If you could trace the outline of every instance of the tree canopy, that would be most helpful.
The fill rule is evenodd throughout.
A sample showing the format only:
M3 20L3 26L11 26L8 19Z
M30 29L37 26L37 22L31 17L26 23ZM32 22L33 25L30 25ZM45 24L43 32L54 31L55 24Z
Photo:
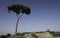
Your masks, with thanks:
M24 6L19 4L15 4L7 7L9 12L12 11L16 13L17 14L24 13L28 15L30 14L30 8L28 6Z

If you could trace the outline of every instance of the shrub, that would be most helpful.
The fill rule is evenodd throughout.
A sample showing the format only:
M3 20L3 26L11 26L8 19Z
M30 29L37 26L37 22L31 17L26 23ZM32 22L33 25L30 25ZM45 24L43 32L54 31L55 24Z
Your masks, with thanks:
M0 37L2 38L6 38L6 36L5 35L1 35Z
M6 36L8 37L12 35L8 33Z
M18 35L20 35L20 33L15 34Z

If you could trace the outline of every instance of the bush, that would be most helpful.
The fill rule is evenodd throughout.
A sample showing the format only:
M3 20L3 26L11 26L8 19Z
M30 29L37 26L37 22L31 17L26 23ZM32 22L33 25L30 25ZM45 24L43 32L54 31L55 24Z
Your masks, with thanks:
M12 35L8 33L6 36L8 37Z
M0 37L2 38L6 38L6 36L5 35L1 35Z
M52 32L52 36L56 37L60 37L60 32Z
M19 33L15 34L18 35L22 36L26 33Z
M20 33L15 34L18 35L20 35Z

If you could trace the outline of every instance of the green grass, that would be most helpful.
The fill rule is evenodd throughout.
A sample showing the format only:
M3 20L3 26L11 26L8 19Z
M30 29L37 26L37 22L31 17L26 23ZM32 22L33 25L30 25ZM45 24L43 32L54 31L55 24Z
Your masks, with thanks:
M52 32L52 36L56 37L60 37L60 32Z
M15 35L7 37L8 38L23 38L23 36L19 35Z

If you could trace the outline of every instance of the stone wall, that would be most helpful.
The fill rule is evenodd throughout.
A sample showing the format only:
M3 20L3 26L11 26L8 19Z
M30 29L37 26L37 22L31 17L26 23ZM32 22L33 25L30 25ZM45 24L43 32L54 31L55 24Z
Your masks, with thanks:
M38 35L38 38L51 38L53 36L48 32L38 32L40 33L35 33L37 37ZM25 33L24 38L36 38L32 36L32 33L27 33L29 34L26 34ZM34 34L34 33L33 32L33 34Z
M48 32L42 32L40 33L36 33L36 34L39 38L43 38L52 37L52 35Z
M25 33L24 38L35 38L30 34L26 34Z

